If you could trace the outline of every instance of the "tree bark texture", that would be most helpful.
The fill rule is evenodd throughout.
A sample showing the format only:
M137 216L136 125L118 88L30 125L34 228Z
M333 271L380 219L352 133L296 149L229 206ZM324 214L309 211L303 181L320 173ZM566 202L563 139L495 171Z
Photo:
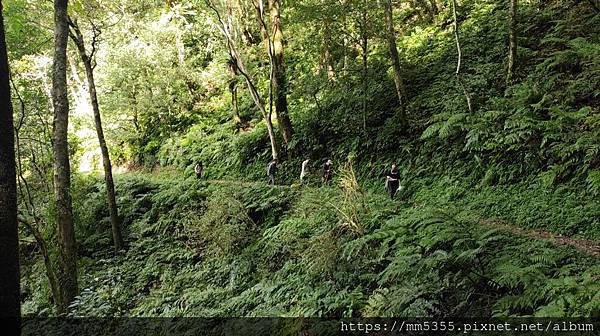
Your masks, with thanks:
M273 74L273 89L275 96L275 106L278 123L280 128L284 143L288 144L291 140L293 132L293 128L289 117L287 99L287 82L284 58L283 35L282 29L280 0L270 0L269 5L272 30L272 48Z
M0 320L10 320L10 324L4 323L4 332L18 334L18 327L20 323L20 287L17 209L16 175L12 102L10 92L9 71L2 10L2 4L0 1Z
M60 275L61 299L59 306L59 313L66 313L69 304L78 293L76 259L76 247L71 197L70 192L70 167L67 136L68 132L68 120L69 108L67 92L67 79L66 75L67 61L67 56L66 52L68 36L67 8L68 0L54 0L54 16L55 28L54 37L55 41L52 94L54 111L53 129L53 149L54 161L53 165L54 175L54 190L56 205L56 221L58 228L58 232Z
M392 5L391 0L383 0L386 29L386 36L393 68L393 74L396 91L399 102L401 114L401 118L404 122L405 116L405 88L401 74L401 68L397 49L395 31L393 21Z
M103 165L107 192L107 196L112 232L114 247L116 251L122 250L124 246L118 214L112 170L112 165L104 134L96 89L92 63L92 57L96 47L92 47L92 54L88 54L85 47L85 41L76 21L71 20L70 22L74 32L71 36L77 47L81 59L85 69L90 99L93 111L95 126L103 161Z

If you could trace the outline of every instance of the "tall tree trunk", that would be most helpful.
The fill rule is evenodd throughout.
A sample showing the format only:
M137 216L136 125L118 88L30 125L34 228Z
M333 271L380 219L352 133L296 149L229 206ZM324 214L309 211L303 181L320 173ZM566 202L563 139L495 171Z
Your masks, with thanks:
M96 89L92 63L92 58L96 50L95 43L97 36L97 32L95 31L91 50L90 54L87 53L83 36L77 24L77 20L68 20L73 30L71 37L78 49L79 54L85 69L88 87L99 144L103 160L103 164L107 194L107 198L111 222L113 241L116 252L122 250L124 246L118 214L112 170L112 165L107 145L105 140Z
M401 68L396 43L395 29L393 23L392 7L391 0L383 0L386 29L386 36L394 73L394 81L397 95L399 100L402 122L405 122L405 88L401 74Z
M472 113L473 111L470 94L468 92L462 78L460 71L461 70L462 54L459 35L456 6L456 0L452 0L452 5L454 24L454 32L458 55L457 64L455 75L460 86L466 99L469 112Z
M56 203L56 221L58 228L60 276L61 294L61 301L59 305L59 313L65 313L70 303L78 293L76 259L76 247L71 197L70 192L70 166L67 136L69 108L67 92L67 79L66 75L67 59L66 51L68 36L67 9L67 0L54 0L55 41L52 94L54 110L53 132L54 174L54 191Z
M231 34L231 27L228 26L221 16L218 10L214 5L211 0L205 0L205 2L210 9L214 11L220 24L219 28L225 37L232 64L235 68L245 79L248 89L255 104L260 111L267 124L267 128L271 146L272 156L273 159L278 159L278 151L277 144L271 118L271 112L267 112L255 86L252 81L247 72L245 66L238 49L236 43Z
M266 122L269 137L271 146L273 160L278 159L278 152L277 143L272 122L272 114L270 108L268 113L266 110L264 104L258 93L256 87L247 73L245 66L237 49L234 43L230 43L230 51L231 55L235 60L239 71L245 79L248 89L255 104L261 113Z
M264 104L261 99L259 95L255 86L246 72L244 67L244 69L240 69L240 73L242 74L246 81L247 86L256 105L259 109L265 120L267 125L268 134L270 139L272 153L272 157L274 160L278 159L278 152L277 143L272 123L272 116L269 110L268 114L264 107ZM242 61L238 60L238 64L243 66Z
M268 113L268 118L270 121L272 116L273 110L273 104L274 80L275 72L274 74L275 65L274 58L273 45L267 26L266 21L264 17L264 8L262 0L258 0L256 8L257 10L257 16L264 44L267 51L268 56L269 60L269 79L268 100L269 104Z
M269 5L272 30L272 34L273 71L274 75L273 80L273 89L275 96L275 105L278 123L281 131L284 143L288 144L291 140L293 129L288 113L287 94L287 82L284 58L283 37L281 18L280 0L269 0Z
M509 46L508 59L507 82L509 82L512 80L514 73L514 68L517 57L517 33L516 29L517 19L517 0L510 0L509 7Z
M2 10L2 5L0 1L0 271L0 320L10 320L11 324L4 324L4 331L10 334L18 334L20 322L20 288L17 210L16 178L12 103L10 92L9 71Z

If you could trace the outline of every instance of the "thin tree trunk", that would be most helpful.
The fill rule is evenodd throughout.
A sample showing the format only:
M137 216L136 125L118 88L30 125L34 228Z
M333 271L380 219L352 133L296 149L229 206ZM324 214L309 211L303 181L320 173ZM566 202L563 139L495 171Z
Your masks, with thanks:
M383 0L386 28L386 35L392 63L394 75L394 80L397 96L399 100L402 121L405 122L405 88L401 74L401 68L397 49L395 32L393 22L392 7L391 0Z
M259 22L260 28L263 38L264 43L266 48L269 60L269 88L268 92L269 102L268 117L271 121L273 110L273 106L274 78L275 74L274 73L275 66L273 49L274 47L269 34L264 16L264 9L263 5L262 0L258 0L256 8L257 10L257 15Z
M46 271L46 275L48 279L54 303L58 310L58 305L61 300L60 292L55 272L48 252L47 245L41 233L38 228L39 226L40 220L36 213L35 205L31 194L29 185L23 174L22 162L21 158L22 154L19 134L21 125L15 126L15 142L17 154L17 159L16 164L18 174L17 183L18 189L28 214L35 220L35 225L18 217L18 221L26 225L34 236L35 238L43 258ZM21 103L22 114L23 118L25 114L25 108L24 103L17 91L17 95ZM40 178L45 179L45 174L40 174ZM33 157L31 161L35 161Z
M462 54L460 42L459 37L458 23L457 19L456 4L456 0L452 0L453 9L454 29L454 33L456 42L458 57L456 70L455 75L460 86L461 87L466 99L469 112L472 113L473 111L471 100L471 98L465 86L460 72L462 59Z
M92 58L95 51L95 46L92 46L92 50L90 55L87 53L83 36L77 24L76 20L69 20L74 32L71 37L78 49L79 54L84 66L86 74L89 93L94 116L95 126L103 160L103 164L107 194L107 198L111 223L112 233L114 246L116 251L122 250L124 246L118 214L112 170L112 165L107 145L105 140L96 89L92 63Z
M68 132L68 121L69 109L67 91L67 80L66 76L67 58L66 52L68 36L67 9L67 0L55 0L54 5L55 12L54 16L55 26L55 48L53 68L52 89L54 112L53 150L54 154L54 191L56 203L56 221L58 229L59 252L61 295L61 301L59 305L59 313L66 313L69 304L78 293L76 259L76 247L71 197L70 192L70 167L67 136Z
M247 73L245 66L241 58L235 42L232 37L230 30L227 25L223 20L218 10L210 0L205 0L205 2L210 9L214 11L221 26L219 28L225 37L230 57L233 61L237 69L244 78L251 95L255 104L261 113L266 122L271 145L272 155L273 160L278 158L278 153L277 144L271 118L271 112L267 113L267 112L255 86Z
M342 61L342 73L345 78L348 74L349 60L348 49L350 42L349 43L348 33L344 31L342 42L342 54L343 52ZM343 12L342 16L341 21L344 27L348 27L348 19L347 14L350 10L348 0L340 0L340 4L341 4L343 8Z
M362 16L362 24L361 41L362 57L363 79L363 106L362 110L363 114L363 131L367 132L366 131L367 107L368 106L367 101L369 84L368 75L368 29L367 31L368 17L367 9L366 7L367 3L365 0Z
M288 114L287 93L287 79L284 59L283 36L281 18L281 7L280 0L269 0L269 5L272 30L272 46L273 74L273 89L275 96L275 108L278 122L282 135L284 143L288 144L291 140L293 133L293 128Z
M236 46L232 40L228 40L229 48L231 56L235 60L237 69L244 78L246 82L248 89L255 104L261 113L266 122L268 133L270 140L273 160L278 159L278 154L277 143L272 123L272 114L270 108L268 113L265 109L264 104L256 88L251 79L247 73L245 66L238 51Z
M14 143L12 102L10 92L9 71L1 1L0 3L0 271L0 320L8 320L13 323L4 323L4 332L11 334L18 334L20 322L20 289L17 208L16 176Z
M515 64L517 57L517 33L516 29L517 19L517 0L510 0L509 7L509 44L508 63L507 78L507 82L511 81L513 77Z
M44 263L46 272L46 276L49 282L49 286L56 306L60 301L60 296L59 287L56 275L54 271L48 250L47 244L38 228L38 225L30 222L20 217L19 216L18 221L25 225L33 235L42 256Z

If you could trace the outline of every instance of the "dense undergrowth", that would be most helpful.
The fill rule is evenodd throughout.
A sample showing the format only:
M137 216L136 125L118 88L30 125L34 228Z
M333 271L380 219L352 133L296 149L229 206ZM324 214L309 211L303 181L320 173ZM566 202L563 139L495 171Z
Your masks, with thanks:
M362 96L355 91L362 78L351 74L342 81L329 83L313 100L306 98L292 109L296 130L292 143L287 147L279 178L287 184L296 183L301 161L310 157L312 170L317 171L325 158L333 158L338 168L349 158L356 162L357 174L370 190L381 188L380 182L370 183L381 175L390 162L398 163L409 194L418 192L415 201L434 202L438 199L487 218L500 219L529 229L542 229L566 235L598 239L600 206L597 200L600 192L600 57L600 15L583 2L530 2L522 6L519 45L519 60L514 80L507 84L505 78L506 9L504 4L493 1L466 1L460 9L461 38L465 57L463 66L466 85L473 98L476 112L468 114L464 98L453 77L456 58L454 40L447 25L449 13L441 13L433 24L425 22L404 32L399 39L409 98L408 125L402 129L385 58L375 57L370 66L369 108L365 126L358 108ZM195 161L203 160L209 178L228 177L254 180L263 178L265 166L269 159L269 146L264 122L257 122L253 128L234 134L230 123L218 124L207 120L193 127L183 135L169 139L156 154L156 161L163 165L175 165L190 175ZM292 96L321 85L322 77L301 76L302 80L291 79Z
M596 259L573 249L479 225L480 220L493 219L524 227L600 241L600 16L583 1L532 1L522 4L517 72L513 83L505 83L506 7L502 1L464 1L460 13L465 83L474 100L475 113L467 113L465 100L454 79L456 52L451 33L449 13L440 13L433 23L418 24L398 39L408 96L408 125L402 128L385 50L375 49L370 57L368 116L361 115L360 71L353 71L341 80L328 82L321 76L302 73L307 64L290 65L290 109L296 133L283 155L278 181L289 186L268 188L263 181L270 153L266 125L252 113L248 96L239 98L249 128L236 131L233 123L199 113L191 127L172 132L137 148L149 169L155 165L177 167L174 171L161 174L129 173L117 179L117 200L128 246L126 254L113 255L102 181L87 177L76 181L76 207L81 292L70 313L76 316L420 316L441 317L478 316L600 316L600 268ZM42 262L29 257L23 274L25 313L49 315L52 311ZM301 161L310 157L313 173L327 157L334 159L336 179L332 187L296 186ZM398 162L405 189L397 202L387 200L380 177L390 162ZM222 91L208 106L221 115L230 116ZM195 161L204 161L207 182L192 178ZM344 164L350 159L356 172Z
M443 317L476 316L600 316L600 270L596 259L581 254L571 247L557 247L548 241L535 241L500 230L478 225L479 214L444 196L454 193L441 184L425 195L418 191L412 196L402 193L400 201L389 201L384 193L362 189L347 165L333 187L269 187L262 183L239 184L234 181L214 183L184 177L176 171L160 175L128 174L118 178L119 201L128 243L128 252L115 256L112 251L101 180L89 179L81 186L90 196L78 211L91 215L79 226L81 294L73 304L71 314L77 316L425 316ZM32 297L27 307L32 312L40 312L49 304L39 297ZM38 284L44 290L43 279L37 278ZM435 190L442 197L431 198Z
M507 84L505 78L505 41L507 37L505 4L494 1L466 1L460 12L464 79L475 106L474 114L468 113L462 92L454 79L456 48L448 23L450 13L441 13L434 23L423 23L403 33L399 40L408 97L408 124L403 128L384 51L376 48L369 72L368 113L365 117L360 109L363 94L356 91L363 79L353 70L340 81L324 82L323 76L302 74L293 65L290 70L291 107L296 133L287 148L282 173L289 183L297 178L300 162L305 158L313 159L315 169L327 157L342 162L350 155L356 158L360 173L372 177L380 174L385 164L394 161L400 163L412 177L453 174L468 177L473 184L500 185L525 181L551 188L574 182L586 195L597 196L599 192L600 133L600 15L582 1L531 2L522 5L520 15L519 60L514 80ZM232 123L213 120L208 116L180 135L172 135L155 154L154 163L173 165L190 170L194 161L201 159L208 167L207 172L212 176L227 176L261 177L270 154L266 129L263 121L253 119L251 128L236 134ZM320 88L313 98L307 92L312 87ZM215 96L212 100L221 101L227 97Z

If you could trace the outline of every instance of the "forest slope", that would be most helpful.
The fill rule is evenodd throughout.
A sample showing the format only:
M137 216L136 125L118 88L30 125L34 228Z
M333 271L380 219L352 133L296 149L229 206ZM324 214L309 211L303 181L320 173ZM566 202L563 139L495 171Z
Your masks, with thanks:
M378 33L380 8L324 9L314 2L296 2L284 11L289 112L294 131L287 145L282 145L277 187L266 187L265 167L272 153L266 124L248 93L239 86L239 115L233 115L232 90L242 78L225 67L231 60L206 15L181 6L159 14L149 4L109 29L97 64L99 95L114 163L145 169L116 176L116 192L127 250L119 255L112 252L104 183L92 175L74 173L72 190L78 247L80 294L70 309L75 316L493 316L600 316L600 270L597 257L542 239L532 239L519 233L541 230L575 239L600 241L600 14L586 1L532 1L521 3L517 60L512 81L505 81L508 32L506 3L489 0L463 0L457 8L463 57L462 78L475 108L470 113L455 74L457 56L449 4L440 4L440 12L428 17L414 4L395 9L399 54L407 98L404 112L398 104L386 42ZM25 55L16 62L15 87L23 90L19 133L23 140L21 180L29 179L33 196L20 194L43 220L42 234L50 241L55 238L50 188L48 124L25 115L47 106L43 83L26 71L36 62ZM31 233L24 229L21 246L24 314L53 314L43 263ZM249 68L260 94L266 97L269 88L267 59L259 39L243 45ZM323 18L349 21L347 27L333 21L331 53L335 77L322 70L326 43L316 43ZM387 200L381 178L392 162L398 163L403 190L396 201ZM334 182L321 188L317 174L324 160L334 160ZM69 134L74 172L87 144L75 134ZM309 157L312 176L306 187L297 186L301 162ZM193 177L193 167L198 160L204 163L207 182ZM364 56L353 43L361 33L369 34ZM360 13L369 13L371 28L360 30ZM512 229L486 226L480 223L508 223ZM17 18L15 5L9 7L7 18ZM19 27L14 23L7 31L14 38ZM56 258L57 246L51 246L51 257ZM282 138L275 122L275 139Z
M436 317L529 315L544 316L597 316L600 308L597 259L577 252L574 247L558 247L548 240L524 237L507 230L480 226L478 215L441 199L424 202L417 197L399 202L388 201L383 193L364 190L353 179L351 170L341 171L343 187L269 187L262 183L245 185L212 184L192 178L182 179L179 172L163 173L160 177L134 174L118 177L117 186L129 246L125 254L113 256L109 234L110 227L101 180L89 179L79 186L89 199L79 207L80 262L82 291L70 314L81 316L432 316ZM40 311L43 306L43 280L27 273L24 277L27 296L26 312ZM33 270L43 265L27 265Z

